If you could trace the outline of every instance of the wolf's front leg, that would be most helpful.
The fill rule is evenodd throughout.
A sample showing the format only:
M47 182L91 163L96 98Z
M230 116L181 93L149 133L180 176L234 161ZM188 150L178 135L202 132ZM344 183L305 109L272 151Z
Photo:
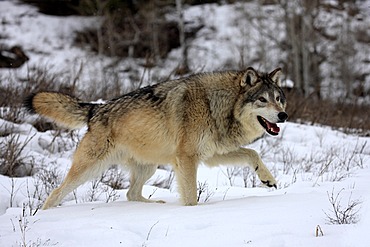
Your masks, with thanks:
M251 149L244 148L240 148L239 150L225 154L220 155L216 155L209 159L204 162L208 165L213 166L222 164L229 165L244 166L249 165L257 174L262 183L269 187L273 187L277 188L277 183L275 179L271 173L266 166L265 166L257 152Z
M197 205L197 186L196 182L197 174L197 164L192 158L186 157L178 157L177 162L174 167L176 178L178 183L178 187L182 202L186 206L190 206Z
M259 155L255 150L244 148L242 148L244 154L245 153L249 158L248 164L254 169L262 183L269 187L272 187L277 188L277 183L275 179L271 173L262 161Z

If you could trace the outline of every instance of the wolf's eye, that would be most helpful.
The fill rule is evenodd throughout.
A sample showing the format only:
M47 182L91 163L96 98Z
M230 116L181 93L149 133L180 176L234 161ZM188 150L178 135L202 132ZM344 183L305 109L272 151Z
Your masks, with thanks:
M280 97L278 95L276 98L277 103L278 102L280 101Z
M267 101L264 97L260 97L258 100L263 103L266 103Z

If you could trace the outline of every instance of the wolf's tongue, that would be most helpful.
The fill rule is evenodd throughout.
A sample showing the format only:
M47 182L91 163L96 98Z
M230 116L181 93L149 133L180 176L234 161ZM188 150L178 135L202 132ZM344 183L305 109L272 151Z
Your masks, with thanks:
M269 129L273 132L275 133L279 133L280 129L276 124L268 122L269 121L266 121L268 129Z

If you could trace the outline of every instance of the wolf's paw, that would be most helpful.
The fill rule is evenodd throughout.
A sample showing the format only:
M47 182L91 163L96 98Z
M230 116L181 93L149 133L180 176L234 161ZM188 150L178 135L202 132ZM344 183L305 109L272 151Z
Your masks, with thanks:
M153 200L147 199L140 195L132 196L133 195L129 195L127 197L129 202L130 201L135 201L149 203L160 203L162 204L167 203L165 201L161 200Z
M184 206L195 206L199 204L196 202L190 202L188 203L183 203Z
M277 185L275 180L273 181L268 181L270 180L266 181L262 181L261 179L261 182L265 185L269 187L275 187L273 188L277 189Z
M277 183L275 179L267 168L263 166L263 168L261 167L263 169L259 169L256 171L258 176L263 184L269 187L273 187L277 189Z

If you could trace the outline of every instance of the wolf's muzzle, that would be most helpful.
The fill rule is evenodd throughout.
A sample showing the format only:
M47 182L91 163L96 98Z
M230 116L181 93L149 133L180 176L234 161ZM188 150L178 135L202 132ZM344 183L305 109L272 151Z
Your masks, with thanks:
M278 112L278 117L279 121L277 122L285 122L287 119L288 118L288 114L284 112L280 112L279 114Z

